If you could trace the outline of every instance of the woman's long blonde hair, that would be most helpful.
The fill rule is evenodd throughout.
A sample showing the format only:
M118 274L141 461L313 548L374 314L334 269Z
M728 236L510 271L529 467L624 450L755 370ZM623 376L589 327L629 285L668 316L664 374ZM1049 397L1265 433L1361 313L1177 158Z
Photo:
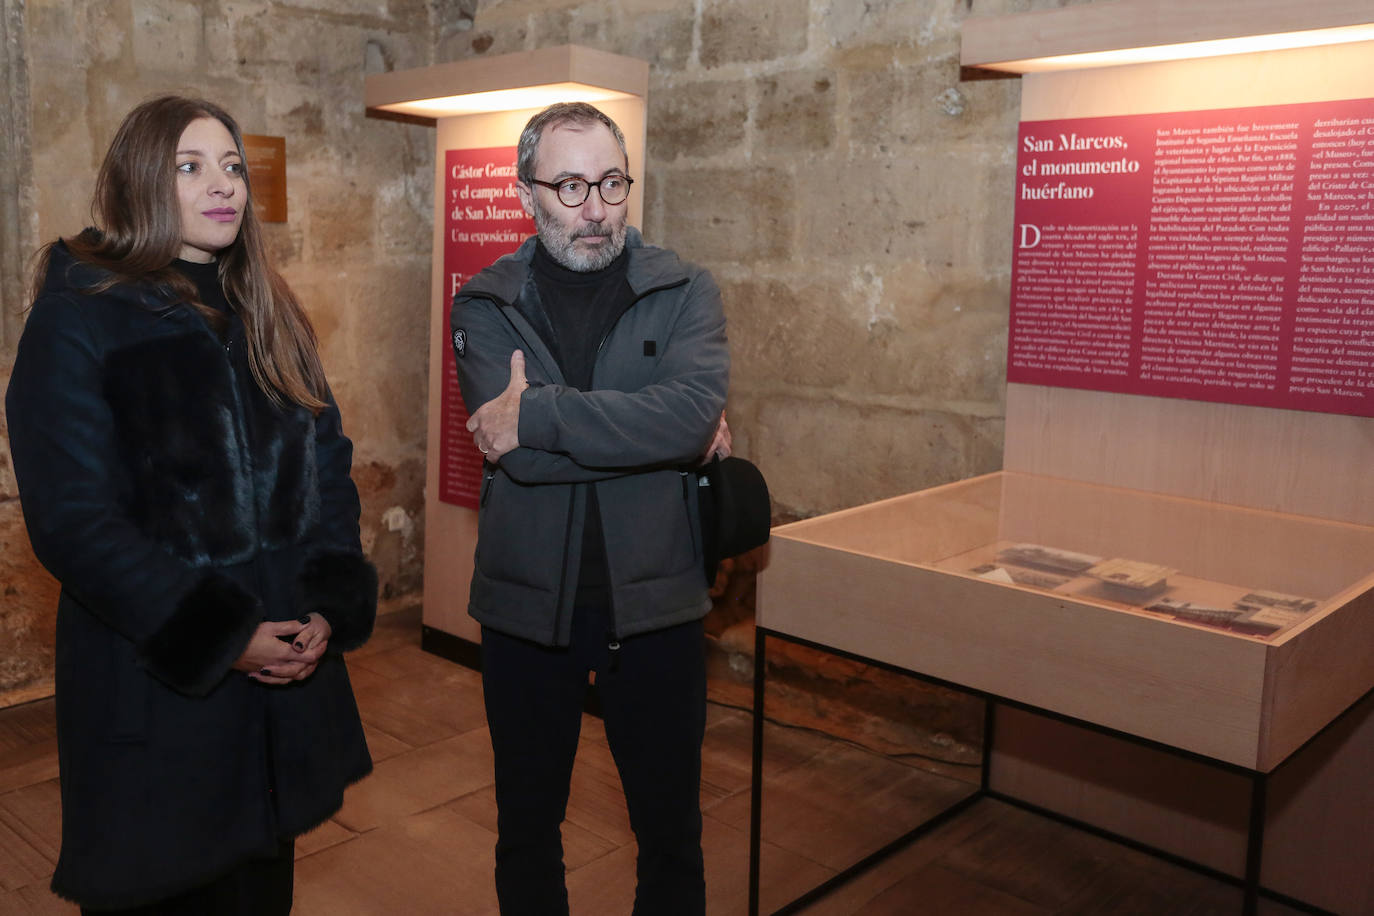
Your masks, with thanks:
M195 286L171 265L181 249L182 231L176 187L176 152L182 132L195 120L214 117L231 133L242 160L244 151L240 127L225 110L206 100L167 95L144 101L125 117L106 154L96 182L92 205L96 228L63 240L75 257L109 271L109 276L84 291L97 293L121 283L146 284L196 306L214 325L223 320L215 310L197 301ZM250 187L240 229L233 243L218 253L218 274L227 296L243 321L251 369L256 384L276 403L294 402L318 414L326 404L327 390L314 330L294 293L269 262ZM34 278L35 299L44 282L52 249L50 245L41 254Z

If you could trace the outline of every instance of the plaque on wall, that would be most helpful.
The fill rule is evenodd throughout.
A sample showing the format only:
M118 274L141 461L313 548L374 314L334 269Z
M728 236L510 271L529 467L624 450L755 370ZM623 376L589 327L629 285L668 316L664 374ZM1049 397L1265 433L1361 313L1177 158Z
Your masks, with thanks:
M254 206L261 222L287 222L287 216L285 137L280 137L246 134L242 136Z

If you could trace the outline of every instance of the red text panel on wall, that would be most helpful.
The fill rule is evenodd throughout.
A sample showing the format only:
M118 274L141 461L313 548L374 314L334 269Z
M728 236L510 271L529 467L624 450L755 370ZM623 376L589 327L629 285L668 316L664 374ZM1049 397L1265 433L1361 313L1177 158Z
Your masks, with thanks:
M516 147L445 150L444 217L444 261L445 295L450 301L467 280L501 256L515 250L525 237L535 232L533 221L523 212L516 191ZM468 418L458 381L453 345L444 348L444 369L441 395L439 500L475 509L479 502L483 460L465 426Z
M1374 416L1374 98L1253 108L1024 122L1019 133L1008 379L1013 382L1368 416Z

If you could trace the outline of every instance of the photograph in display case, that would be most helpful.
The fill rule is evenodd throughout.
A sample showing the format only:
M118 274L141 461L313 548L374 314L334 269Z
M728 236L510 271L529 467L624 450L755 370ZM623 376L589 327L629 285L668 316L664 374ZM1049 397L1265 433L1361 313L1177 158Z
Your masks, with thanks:
M1288 595L1260 592L1249 592L1236 602L1236 607L1248 610L1259 610L1263 608L1269 608L1279 612L1302 615L1312 610L1317 606L1318 602L1313 599Z
M972 568L971 572L983 578L1029 586L1051 591L1070 582L1073 577L1022 567L985 563Z
M1113 558L1096 564L1087 570L1085 574L1102 582L1104 591L1109 596L1130 602L1146 600L1164 591L1168 583L1168 577L1178 571L1169 567L1121 558Z
M1234 608L1229 609L1212 607L1174 599L1163 598L1147 606L1145 610L1167 616L1175 619L1254 636L1267 637L1277 633L1283 625L1253 619L1250 612Z
M1062 573L1074 576L1079 575L1101 561L1101 557L1043 546L1038 544L1020 543L1005 547L997 552L997 562L1003 565L1007 564L1044 570L1055 573Z

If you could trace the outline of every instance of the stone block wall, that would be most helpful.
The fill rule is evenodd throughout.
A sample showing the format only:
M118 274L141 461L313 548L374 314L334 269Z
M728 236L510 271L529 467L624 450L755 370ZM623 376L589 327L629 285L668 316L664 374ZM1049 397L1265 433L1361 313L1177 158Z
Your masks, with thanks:
M712 268L725 293L734 359L729 415L738 451L758 461L771 483L777 521L804 517L995 469L1000 465L1013 158L1019 87L1015 80L959 82L959 26L965 17L1065 5L1076 0L186 0L0 0L0 67L9 88L0 128L0 380L5 385L23 318L27 260L40 243L86 225L90 187L103 150L124 112L155 91L205 94L233 111L248 132L287 137L289 222L267 227L278 264L308 305L355 452L365 544L381 568L385 597L415 601L420 578L433 140L430 130L363 116L364 74L572 42L651 61L646 195L646 236ZM28 550L0 420L0 704L48 690L54 587Z

